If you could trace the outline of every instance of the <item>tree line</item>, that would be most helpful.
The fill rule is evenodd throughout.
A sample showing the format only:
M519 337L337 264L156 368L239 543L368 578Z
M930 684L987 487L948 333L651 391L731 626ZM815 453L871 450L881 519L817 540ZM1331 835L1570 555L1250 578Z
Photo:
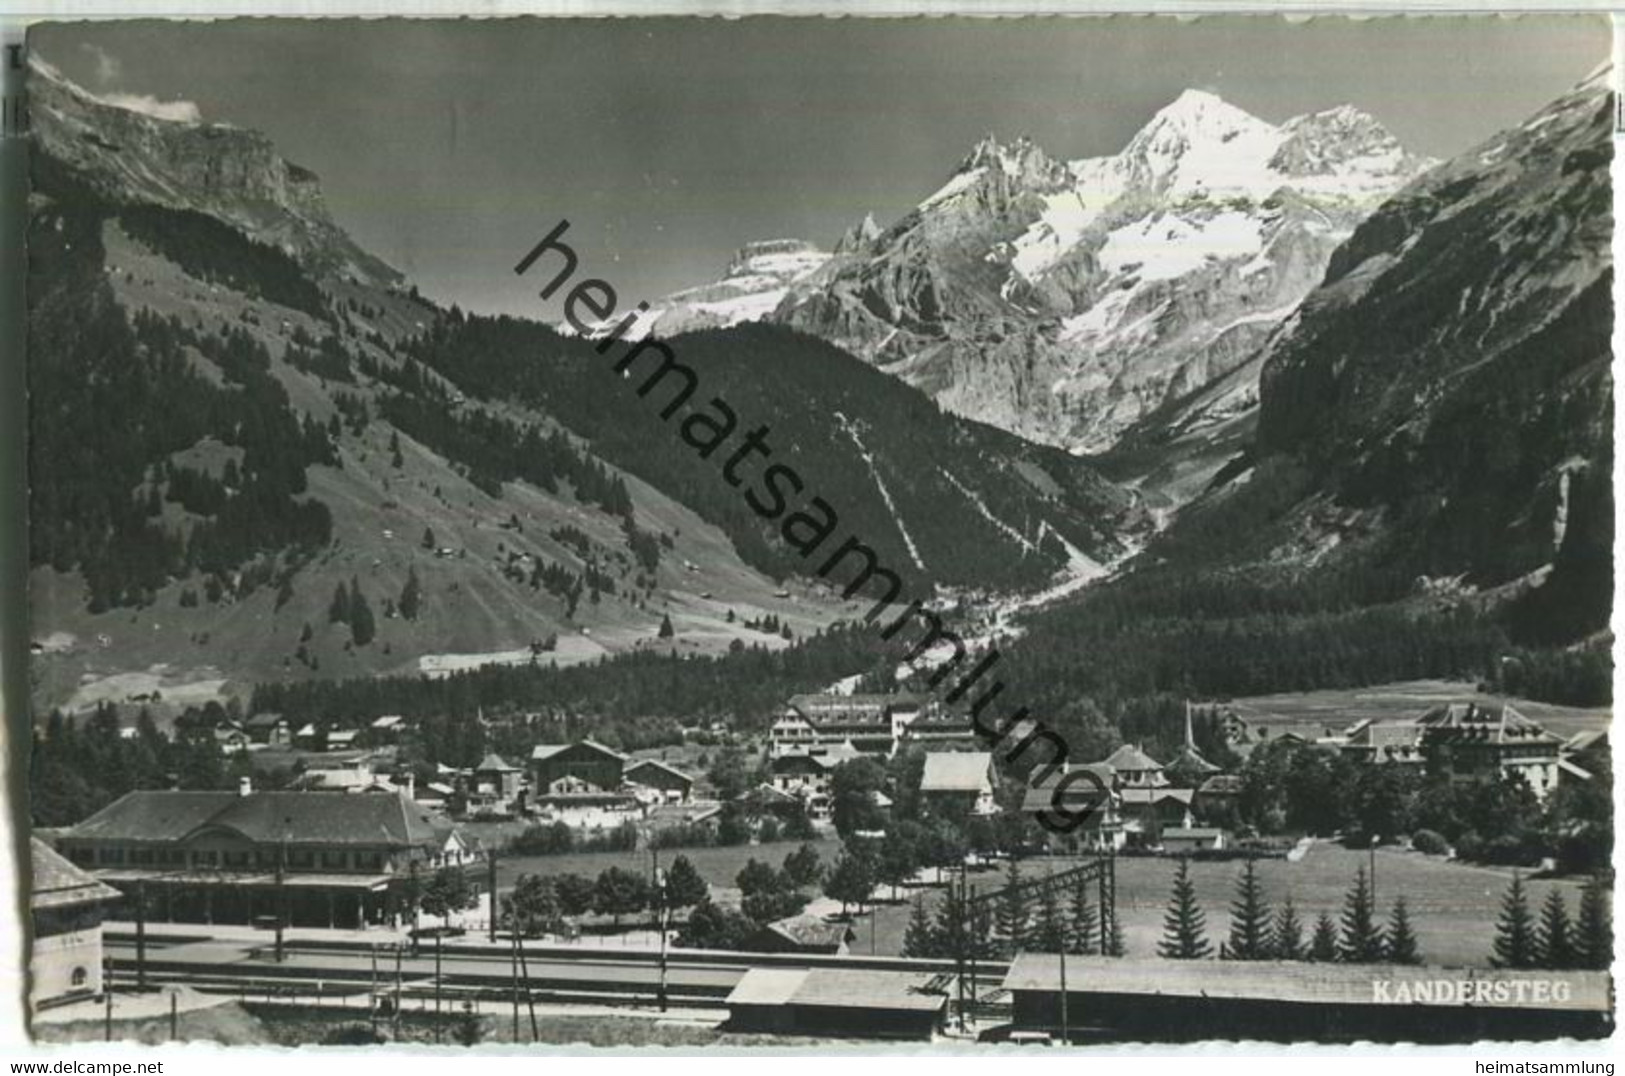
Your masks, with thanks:
M1362 865L1346 895L1338 921L1322 912L1307 933L1289 896L1276 908L1266 899L1251 858L1237 877L1229 914L1228 934L1215 951L1202 908L1189 875L1189 860L1182 856L1176 868L1157 952L1167 959L1280 960L1411 965L1425 963L1404 895L1395 898L1386 923L1380 923L1371 884ZM1537 920L1531 911L1521 874L1515 872L1503 899L1489 959L1494 967L1607 970L1613 962L1613 940L1609 908L1610 898L1601 874L1591 876L1582 893L1577 919L1570 920L1561 890L1552 888Z
M1422 766L1354 762L1344 754L1295 741L1275 741L1257 746L1239 769L1240 790L1233 807L1203 806L1204 821L1232 829L1249 828L1261 833L1339 834L1353 847L1410 836L1417 848L1437 854L1453 849L1460 858L1501 865L1526 865L1551 856L1563 870L1588 873L1608 866L1613 844L1612 763L1605 750L1586 752L1580 761L1592 774L1588 780L1569 775L1542 802L1519 774L1466 782L1452 780L1433 757L1437 749L1424 740Z
M691 656L645 651L607 657L593 663L561 668L546 665L487 667L442 677L382 677L296 683L260 683L252 690L249 712L277 711L298 722L327 718L344 727L359 727L381 714L399 714L421 722L430 719L469 721L481 711L489 716L528 712L617 720L660 717L687 724L724 720L740 728L764 728L790 694L812 690L857 670L890 669L904 651L864 625L837 624L782 650L751 648L721 657Z
M46 827L73 825L132 790L170 788L216 790L230 787L245 770L246 758L227 763L210 728L189 723L178 723L172 735L164 735L145 708L138 713L131 737L122 734L117 707L103 702L81 721L54 710L41 727L35 729L30 740L29 775L30 815L33 826Z

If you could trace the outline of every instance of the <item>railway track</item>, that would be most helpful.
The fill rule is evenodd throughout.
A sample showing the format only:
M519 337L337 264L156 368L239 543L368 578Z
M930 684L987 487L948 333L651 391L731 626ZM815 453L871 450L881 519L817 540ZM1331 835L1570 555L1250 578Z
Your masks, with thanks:
M396 943L373 944L344 940L302 940L286 945L284 962L275 961L269 945L221 943L201 935L190 939L149 939L141 969L134 935L115 931L105 939L117 982L182 983L204 992L240 995L246 1000L294 1004L349 1004L349 999L398 993L405 1008L414 1000L425 1009L431 999L511 1004L517 984L520 996L538 1004L599 1004L654 1008L661 992L660 955L646 950L617 951L578 945L526 945L516 984L514 951L505 948L464 943L440 946L438 973L434 947L423 945L415 956L403 947L398 964ZM953 991L954 962L884 957L669 950L665 973L667 1005L676 1008L718 1008L748 970L755 967L827 967L916 972ZM978 964L975 979L979 996L995 990L1008 967L1004 961Z

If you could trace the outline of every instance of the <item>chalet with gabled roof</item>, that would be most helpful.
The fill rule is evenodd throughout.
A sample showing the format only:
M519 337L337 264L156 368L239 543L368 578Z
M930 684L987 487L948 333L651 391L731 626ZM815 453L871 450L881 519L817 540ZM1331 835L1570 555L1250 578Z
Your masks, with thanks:
M368 727L369 740L376 744L391 744L398 743L403 735L408 731L408 726L404 717L400 715L384 715L373 720Z
M919 793L927 809L934 813L960 817L967 815L987 815L995 812L992 755L988 752L930 752L925 757Z
M1021 806L1023 813L1066 821L1072 826L1066 832L1048 831L1050 846L1063 850L1101 851L1125 847L1127 835L1121 808L1121 794L1115 771L1107 762L1086 764L1069 764L1047 775L1027 788Z
M1468 702L1436 706L1416 720L1422 748L1432 769L1457 782L1491 780L1513 775L1522 777L1539 798L1544 799L1560 781L1560 759L1564 741L1507 703L1491 704Z
M493 752L487 754L469 773L465 783L466 797L465 809L469 815L481 818L506 818L514 814L521 804L524 770Z
M1422 750L1422 729L1415 719L1368 719L1358 721L1349 727L1340 750L1346 756L1362 764L1376 764L1410 766L1421 766L1424 761Z
M542 744L533 748L530 765L533 799L538 805L579 806L594 804L623 804L632 801L622 788L629 757L589 738L569 744Z
M287 746L291 741L291 734L289 722L282 714L273 712L262 712L249 717L244 723L244 730L252 743L270 746Z
M1164 772L1164 766L1146 753L1138 745L1125 744L1113 752L1104 762L1115 772L1119 788L1150 788L1163 787L1169 784Z
M686 803L690 799L694 782L693 777L658 759L643 759L630 763L623 772L625 781L650 791L658 797L659 802L670 803Z
M799 798L808 811L818 818L828 811L828 799L834 770L842 764L863 756L852 744L844 743L816 747L803 751L775 756L770 762L772 785L777 791Z

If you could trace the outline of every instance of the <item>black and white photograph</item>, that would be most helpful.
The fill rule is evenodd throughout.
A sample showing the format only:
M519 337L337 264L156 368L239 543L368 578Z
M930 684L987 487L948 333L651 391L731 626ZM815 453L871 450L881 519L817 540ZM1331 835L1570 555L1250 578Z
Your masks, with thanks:
M1535 1058L1613 1036L1614 158L1617 70L1608 15L1228 16L62 19L34 22L9 59L5 153L27 155L19 220L26 458L6 515L27 520L14 568L27 606L5 640L24 693L9 706L20 940L13 977L33 1048L137 1061L170 1044L304 1048L321 1067L436 1047L452 1062L501 1050L933 1051L996 1059L1200 1044L1479 1046L1481 1057Z

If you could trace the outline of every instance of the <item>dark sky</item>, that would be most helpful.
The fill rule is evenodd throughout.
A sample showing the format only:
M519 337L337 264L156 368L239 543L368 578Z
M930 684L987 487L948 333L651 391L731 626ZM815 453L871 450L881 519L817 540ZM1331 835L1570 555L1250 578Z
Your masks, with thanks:
M1120 16L1112 19L936 20L809 19L360 22L81 23L39 27L31 41L40 54L90 90L195 101L205 119L264 130L288 158L320 173L333 213L362 244L409 273L429 295L473 309L556 316L510 268L561 217L567 218L585 268L609 279L628 303L717 277L735 248L750 240L796 235L827 245L867 211L884 225L938 187L980 136L1029 134L1054 156L1073 158L1115 152L1155 111L1188 87L1208 89L1270 121L1348 102L1376 115L1414 152L1447 157L1526 117L1608 57L1611 35L1605 18L1280 19L1228 17L1189 22Z

